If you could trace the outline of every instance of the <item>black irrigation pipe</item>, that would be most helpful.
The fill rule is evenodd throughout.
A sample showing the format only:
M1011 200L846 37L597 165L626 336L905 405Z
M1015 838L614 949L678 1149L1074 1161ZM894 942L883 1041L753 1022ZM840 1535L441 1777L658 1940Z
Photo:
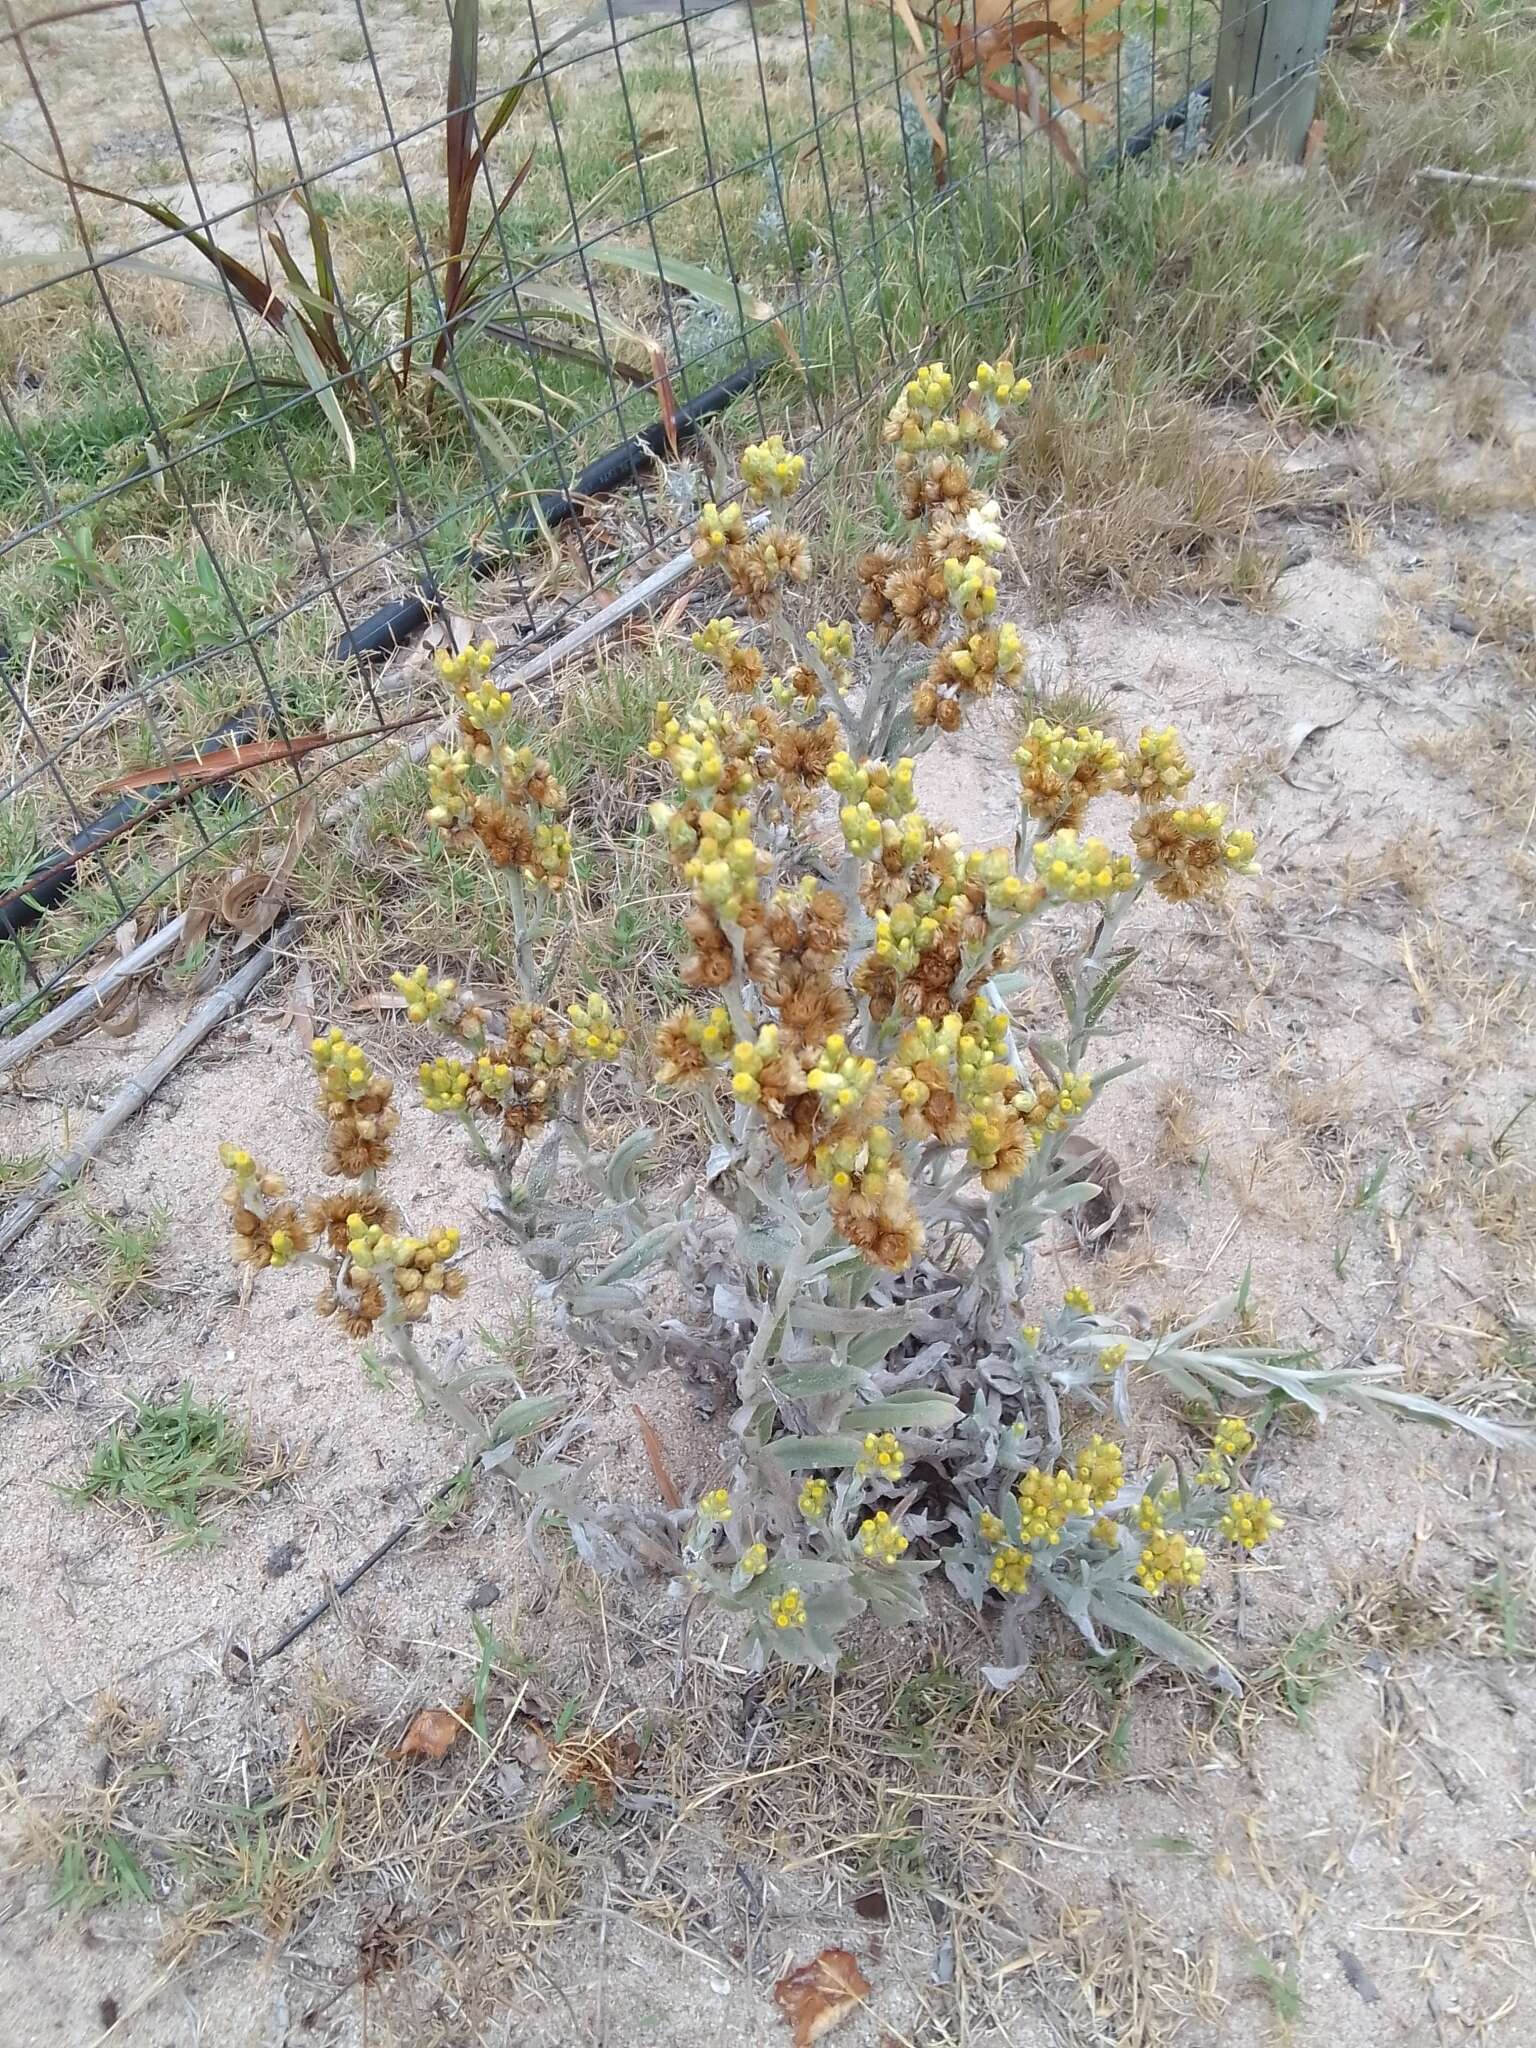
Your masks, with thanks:
M1102 173L1147 154L1161 133L1174 133L1199 117L1199 102L1209 101L1214 79L1209 78L1133 133L1122 146L1107 156L1098 167Z
M610 492L635 479L669 446L667 425L661 420L643 429L581 470L568 491L543 492L512 526L509 539L532 541L542 529L555 527L577 516L583 501ZM411 596L391 601L342 636L335 654L339 662L382 659L397 645L424 629L441 594L437 581L426 576ZM675 427L679 440L687 436L702 422L725 410L734 399L746 392L771 365L765 358L753 358L742 368L676 410ZM470 547L452 557L448 566L479 575L505 565L505 550L486 552Z
M0 898L0 940L10 940L36 923L75 886L79 865L135 824L192 794L192 785L173 777L126 796L90 820ZM543 492L513 527L510 538L523 541L576 517L583 503L633 481L671 445L667 422L657 420L588 465L579 473L568 491ZM384 605L341 637L334 656L339 663L378 660L426 626L442 592L431 577L424 578L413 595ZM679 441L690 436L702 422L722 412L772 366L766 358L751 358L745 366L676 410L672 426ZM241 713L221 724L182 765L217 747L255 738L248 714ZM506 552L465 548L449 564L478 576L504 565ZM226 801L236 792L233 782L202 784L202 792L216 802ZM538 637L537 631L521 636L525 640Z
M238 791L235 783L226 779L195 785L173 773L164 780L130 792L81 826L64 844L37 864L23 880L0 896L0 940L10 939L39 921L45 911L60 901L76 881L79 864L100 851L135 824L186 798L195 786L215 803L228 802ZM215 749L251 741L257 736L247 714L237 714L220 725L190 754L178 757L169 768L187 768Z

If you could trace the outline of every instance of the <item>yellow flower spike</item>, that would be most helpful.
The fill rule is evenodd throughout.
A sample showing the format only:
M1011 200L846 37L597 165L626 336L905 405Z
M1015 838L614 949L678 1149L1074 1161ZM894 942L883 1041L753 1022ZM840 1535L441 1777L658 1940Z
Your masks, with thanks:
M1256 1437L1242 1416L1222 1416L1217 1422L1213 1435L1213 1447L1221 1456L1234 1462L1240 1461L1255 1445Z
M865 1558L879 1566L893 1566L909 1547L909 1540L885 1510L880 1510L862 1523L858 1532L858 1545Z
M1066 1290L1063 1297L1063 1304L1066 1309L1085 1315L1091 1315L1094 1310L1094 1305L1091 1297L1085 1289L1080 1286L1073 1286Z
M797 1504L799 1511L807 1520L816 1521L824 1517L830 1504L831 1490L829 1483L823 1478L813 1476L806 1479L803 1483L798 1496Z
M1144 1588L1156 1595L1169 1588L1183 1587L1196 1588L1202 1581L1206 1562L1205 1553L1181 1535L1161 1532L1152 1535L1144 1546L1136 1567L1136 1576Z
M1075 1467L1078 1480L1087 1485L1093 1505L1102 1507L1119 1492L1124 1482L1123 1452L1120 1446L1095 1433L1087 1447L1078 1454Z
M1095 839L1080 841L1074 829L1063 828L1035 845L1033 859L1039 880L1053 899L1066 902L1103 901L1135 887L1135 875L1130 856L1112 853L1104 843Z
M610 1062L617 1059L629 1035L618 1025L606 1000L599 993L589 992L584 999L568 1006L567 1016L575 1028L577 1050L585 1057L601 1062Z
M702 1495L698 1505L698 1512L700 1521L723 1524L731 1519L732 1509L728 1491L723 1488L715 1488Z
M1033 1560L1030 1554L1011 1545L1004 1545L996 1551L989 1573L989 1581L994 1588L1006 1595L1019 1595L1027 1590Z
M770 1615L776 1628L783 1630L803 1628L807 1619L807 1607L803 1596L798 1588L790 1587L772 1598L770 1602Z
M1180 793L1193 779L1193 771L1186 758L1176 729L1170 726L1159 731L1148 728L1143 730L1138 741L1137 760L1130 781L1131 792L1144 804L1159 804Z
M1284 1527L1284 1518L1275 1512L1271 1500L1266 1496L1257 1496L1249 1492L1239 1492L1232 1495L1220 1525L1223 1534L1248 1552L1267 1541L1274 1531Z
M838 671L851 660L853 653L853 629L851 623L822 621L807 634L809 644L829 669Z
M862 1477L874 1477L893 1483L901 1478L905 1469L905 1454L899 1441L892 1431L865 1434L863 1452L856 1465L856 1473Z
M466 1108L471 1076L465 1066L457 1059L439 1058L430 1062L424 1062L419 1069L419 1079L423 1105L431 1114L454 1114Z
M788 453L782 436L776 434L743 450L741 473L749 493L755 503L782 503L795 494L803 481L806 466L804 457Z
M745 518L740 504L733 502L721 508L711 501L704 506L696 527L692 550L695 559L704 563L712 563L720 559L729 548L743 544L748 537Z
M944 580L953 606L963 619L974 622L986 619L995 611L998 592L996 570L983 554L973 554L964 563L947 558L944 565Z
M750 1579L761 1576L768 1569L768 1553L765 1543L757 1542L748 1547L743 1553L740 1559L740 1566Z

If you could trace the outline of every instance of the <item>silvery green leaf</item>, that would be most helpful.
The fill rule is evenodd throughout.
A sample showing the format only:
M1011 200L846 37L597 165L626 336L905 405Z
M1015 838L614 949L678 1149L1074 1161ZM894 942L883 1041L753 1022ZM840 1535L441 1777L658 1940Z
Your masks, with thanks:
M639 1305L639 1298L631 1288L621 1285L600 1285L594 1284L577 1289L569 1298L569 1308L575 1316L584 1318L599 1315L609 1311L633 1309Z
M862 1438L850 1435L785 1436L766 1446L768 1456L787 1470L812 1470L850 1465L856 1462L863 1450Z
M495 1469L506 1461L519 1441L544 1425L566 1406L566 1398L560 1395L522 1397L506 1406L496 1418L491 1429L492 1447L482 1455L480 1463L487 1469Z
M766 1265L778 1270L782 1269L794 1249L792 1242L786 1234L774 1231L746 1230L738 1234L737 1249L742 1263L749 1265Z
M771 1384L781 1395L799 1399L851 1393L858 1382L859 1375L854 1368L833 1364L825 1364L776 1370L771 1376Z
M629 1135L612 1153L607 1163L606 1182L610 1196L616 1200L623 1200L632 1187L634 1174L651 1149L655 1135L647 1126Z
M673 1246L688 1227L685 1222L673 1220L646 1231L605 1266L596 1277L596 1286L609 1286L642 1273Z
M748 1326L755 1320L753 1307L743 1287L736 1283L717 1282L711 1291L712 1310L717 1319L723 1323Z
M710 1150L706 1159L704 1176L706 1185L710 1185L744 1161L744 1154L736 1145L718 1141Z
M894 1393L885 1399L862 1405L848 1412L841 1420L863 1430L940 1429L951 1427L959 1416L959 1405L951 1396L913 1389Z
M1034 1196L1030 1206L1040 1214L1049 1215L1059 1214L1093 1199L1103 1192L1097 1183L1084 1180L1045 1189Z
M980 1667L982 1676L992 1688L1001 1692L1010 1688L1033 1669L1032 1662L1026 1661L1012 1665L984 1665Z
M1134 1638L1147 1649L1228 1692L1239 1693L1242 1687L1234 1671L1207 1646L1173 1624L1125 1586L1103 1584L1094 1589L1092 1600L1093 1612L1106 1627Z
M944 1326L933 1318L932 1308L949 1300L959 1290L950 1288L941 1294L933 1293L918 1300L888 1308L867 1307L844 1309L807 1302L795 1302L791 1307L788 1318L794 1327L818 1334L857 1336L872 1330L941 1334Z

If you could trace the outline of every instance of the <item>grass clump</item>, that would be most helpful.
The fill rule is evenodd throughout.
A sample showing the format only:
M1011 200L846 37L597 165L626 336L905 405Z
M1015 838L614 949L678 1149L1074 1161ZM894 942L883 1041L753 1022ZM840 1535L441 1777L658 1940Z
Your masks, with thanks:
M257 1455L247 1432L234 1422L222 1405L199 1403L189 1384L174 1401L134 1398L132 1418L116 1425L96 1449L84 1477L69 1495L78 1505L100 1500L132 1511L166 1527L181 1545L208 1543L216 1539L208 1518L216 1508L246 1499L279 1481L287 1467L280 1453Z

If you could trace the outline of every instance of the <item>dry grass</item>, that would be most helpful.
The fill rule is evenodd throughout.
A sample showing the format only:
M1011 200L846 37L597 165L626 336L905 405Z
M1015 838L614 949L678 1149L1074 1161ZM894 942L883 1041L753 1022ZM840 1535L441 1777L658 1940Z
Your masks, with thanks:
M1026 512L1021 552L1036 600L1049 616L1102 591L1145 602L1173 594L1236 593L1255 603L1263 600L1283 564L1283 549L1263 539L1262 516L1297 502L1301 487L1278 472L1269 436L1246 448L1223 432L1211 413L1155 387L1140 389L1128 359L1087 378L1056 374L1038 380L1004 471L1003 488Z

